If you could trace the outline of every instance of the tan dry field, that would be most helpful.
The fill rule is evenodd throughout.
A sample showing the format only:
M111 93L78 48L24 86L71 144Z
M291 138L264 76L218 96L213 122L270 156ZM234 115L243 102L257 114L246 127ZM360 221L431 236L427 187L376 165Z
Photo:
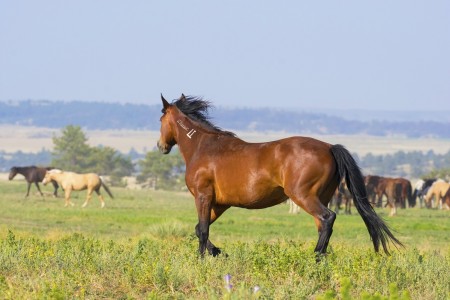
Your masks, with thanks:
M406 152L415 151L421 151L425 152L431 150L439 154L447 153L450 149L450 139L420 138L414 139L398 136L391 136L383 137L363 135L309 135L312 137L334 144L338 143L347 147L351 152L360 155L371 153L376 155L394 153L401 150ZM57 129L19 126L0 126L0 149L9 153L19 151L30 153L38 152L44 148L48 150L52 150L53 146L52 136L61 136L61 130ZM154 149L156 142L159 137L159 131L129 130L83 130L88 139L88 143L92 146L96 146L100 145L113 147L123 153L127 153L133 148L137 151L142 153ZM246 141L253 142L269 141L294 135L303 135L298 133L282 132L261 132L235 131L238 137Z

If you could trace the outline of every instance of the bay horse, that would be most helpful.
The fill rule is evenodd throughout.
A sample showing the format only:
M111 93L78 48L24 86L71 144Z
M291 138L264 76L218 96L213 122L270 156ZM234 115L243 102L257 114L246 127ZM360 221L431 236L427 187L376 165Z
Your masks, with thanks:
M44 179L45 175L48 170L55 169L52 167L45 167L27 166L23 167L13 166L10 170L9 176L9 180L12 180L18 173L24 176L27 182L27 192L25 197L28 197L30 192L31 184L34 183L39 192L41 196L44 196L40 188L39 183ZM55 181L51 181L54 187L54 191L53 193L54 197L57 197L57 191L59 187Z
M207 113L212 104L200 98L184 95L170 103L161 95L163 107L160 122L160 137L157 143L159 150L164 154L169 154L173 146L177 143L186 165L185 182L190 193L194 196L198 219L195 231L199 241L198 252L202 258L206 251L214 257L222 252L209 239L209 228L229 207L237 207L251 209L262 209L282 203L289 198L314 218L319 236L315 251L318 256L326 253L336 214L327 207L341 179L345 177L347 185L353 196L356 207L366 225L375 249L378 253L381 244L385 252L389 255L389 243L402 246L401 242L395 237L382 219L377 215L368 201L361 171L350 153L341 145L333 145L308 137L291 137L270 142L256 143L248 143L238 138L234 133L220 129L211 122Z
M73 206L74 205L70 200L70 196L72 191L79 191L87 189L87 197L82 207L86 207L91 198L93 190L97 193L101 204L102 209L105 205L103 197L100 192L100 189L102 186L112 199L113 196L108 187L105 185L100 176L94 173L80 174L72 172L66 172L56 169L52 169L54 170L47 171L43 180L44 185L51 181L56 181L63 189L65 193L65 208L69 205Z

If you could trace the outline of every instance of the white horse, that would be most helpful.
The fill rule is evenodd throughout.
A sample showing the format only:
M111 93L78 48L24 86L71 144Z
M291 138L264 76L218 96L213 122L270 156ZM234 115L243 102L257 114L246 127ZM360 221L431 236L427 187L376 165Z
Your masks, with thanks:
M287 200L289 204L289 213L292 214L298 214L300 211L300 207L296 204L290 199Z

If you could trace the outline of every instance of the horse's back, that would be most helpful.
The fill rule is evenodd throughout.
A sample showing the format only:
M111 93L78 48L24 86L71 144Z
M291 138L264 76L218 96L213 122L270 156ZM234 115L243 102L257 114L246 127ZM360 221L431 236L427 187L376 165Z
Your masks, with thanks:
M438 195L439 197L443 197L444 195L450 187L450 184L444 181L436 181L432 186L430 189L434 193Z
M81 174L73 172L63 172L64 176L63 181L65 186L70 186L74 189L77 190L81 190L93 187L94 189L100 186L101 184L101 180L99 176L97 174L93 173L87 173Z

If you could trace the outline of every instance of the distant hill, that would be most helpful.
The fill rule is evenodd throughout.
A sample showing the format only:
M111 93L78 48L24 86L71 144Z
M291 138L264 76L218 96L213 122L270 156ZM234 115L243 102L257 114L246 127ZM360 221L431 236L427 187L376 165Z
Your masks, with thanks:
M256 109L252 108L219 108L211 111L212 121L222 129L232 130L279 131L296 132L304 134L340 134L344 135L365 134L380 136L391 135L401 135L409 137L425 137L450 138L450 121L430 121L426 120L416 121L398 121L372 120L364 121L360 118L352 120L347 114L345 118L329 114L265 108ZM64 102L40 100L40 101L25 100L0 102L0 124L33 126L55 128L61 128L69 124L78 125L84 128L92 130L96 129L100 130L111 129L159 130L159 119L161 115L161 105L128 104L76 101Z

